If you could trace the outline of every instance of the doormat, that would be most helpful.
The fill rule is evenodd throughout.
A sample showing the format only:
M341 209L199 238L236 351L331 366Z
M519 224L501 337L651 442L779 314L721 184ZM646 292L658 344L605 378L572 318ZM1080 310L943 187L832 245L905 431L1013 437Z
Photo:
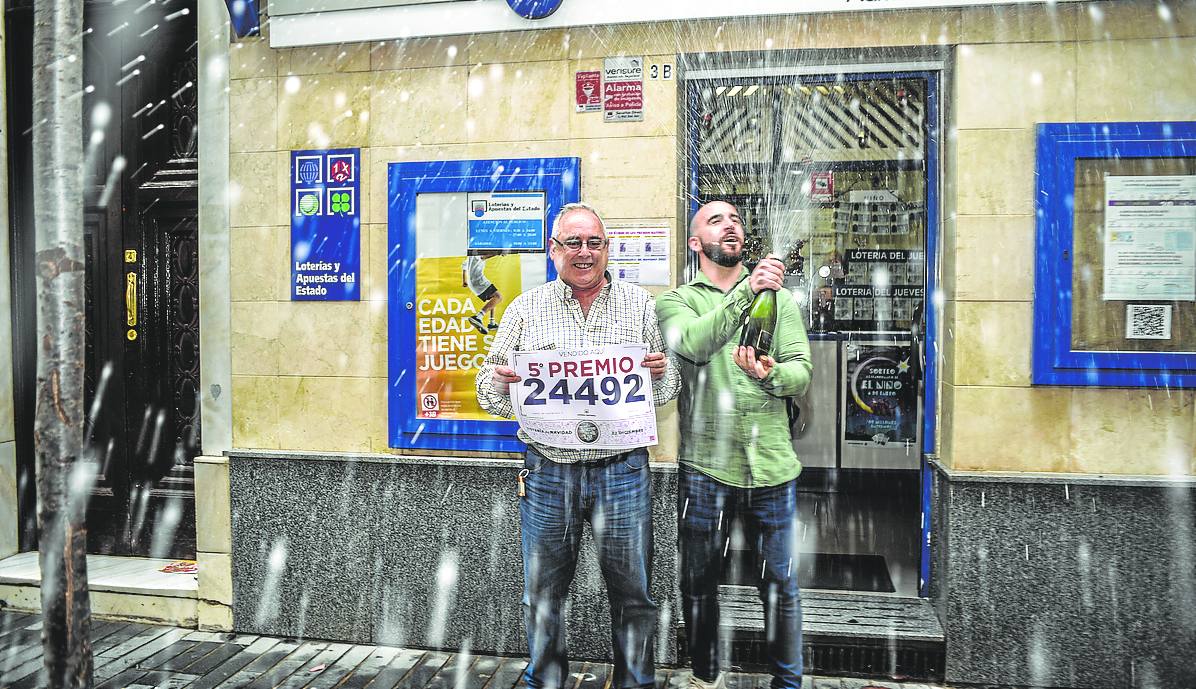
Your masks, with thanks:
M802 553L799 559L798 579L801 588L862 591L891 593L895 591L883 556L871 554Z

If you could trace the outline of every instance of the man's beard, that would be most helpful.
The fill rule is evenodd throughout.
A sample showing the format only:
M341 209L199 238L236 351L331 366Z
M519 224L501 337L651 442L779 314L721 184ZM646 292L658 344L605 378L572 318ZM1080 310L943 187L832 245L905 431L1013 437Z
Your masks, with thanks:
M737 265L741 262L741 257L739 253L733 254L724 251L721 247L721 242L702 243L702 253L709 259L718 265L724 267L733 267Z

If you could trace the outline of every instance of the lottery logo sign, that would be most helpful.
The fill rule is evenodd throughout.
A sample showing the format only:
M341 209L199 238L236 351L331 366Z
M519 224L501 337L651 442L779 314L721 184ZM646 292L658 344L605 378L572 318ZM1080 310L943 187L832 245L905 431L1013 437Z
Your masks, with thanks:
M321 174L320 156L297 156L295 163L296 172L295 177L295 181L307 185L322 183Z
M354 156L338 155L329 155L328 158L329 171L328 176L329 181L334 182L338 184L353 181L355 177L354 172Z
M291 300L301 301L359 300L360 248L360 214L356 201L359 190L359 149L293 151L291 174Z

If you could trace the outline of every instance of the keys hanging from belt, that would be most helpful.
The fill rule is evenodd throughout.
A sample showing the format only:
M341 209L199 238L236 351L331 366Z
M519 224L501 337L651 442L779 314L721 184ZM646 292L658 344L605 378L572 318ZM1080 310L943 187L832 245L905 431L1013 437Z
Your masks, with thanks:
M518 475L518 491L517 493L518 497L522 498L526 496L525 478L530 472L525 468L520 471Z

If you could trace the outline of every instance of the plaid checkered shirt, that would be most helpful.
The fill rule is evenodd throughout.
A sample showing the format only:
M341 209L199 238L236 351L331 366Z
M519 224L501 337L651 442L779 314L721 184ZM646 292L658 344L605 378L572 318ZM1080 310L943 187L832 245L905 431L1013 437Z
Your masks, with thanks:
M656 314L653 295L637 285L611 279L607 273L608 282L590 306L588 318L583 315L579 301L573 297L572 289L559 278L519 295L506 309L483 365L478 370L476 378L477 397L483 408L497 416L513 418L514 411L510 397L496 390L492 377L496 366L509 366L512 352L557 349L576 349L619 344L647 343L649 352L667 352ZM565 449L533 443L521 428L517 435L551 460L563 463L596 461L621 453L606 449ZM675 363L670 358L664 377L652 381L653 404L660 406L674 398L680 388L680 377Z

